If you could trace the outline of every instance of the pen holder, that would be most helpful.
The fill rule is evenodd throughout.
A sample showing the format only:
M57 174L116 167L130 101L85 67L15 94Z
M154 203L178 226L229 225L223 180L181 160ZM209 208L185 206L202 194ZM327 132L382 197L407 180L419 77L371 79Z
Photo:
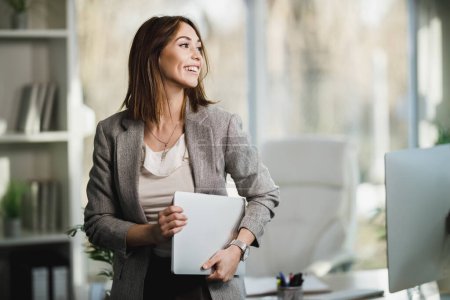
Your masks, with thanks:
M303 298L303 293L302 286L285 286L287 287L278 286L277 292L277 296L278 300L302 300Z

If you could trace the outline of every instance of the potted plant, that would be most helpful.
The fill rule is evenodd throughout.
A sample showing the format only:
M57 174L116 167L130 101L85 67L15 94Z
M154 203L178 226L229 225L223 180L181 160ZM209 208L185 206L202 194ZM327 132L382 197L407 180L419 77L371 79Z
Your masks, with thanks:
M20 182L16 181L11 181L8 185L7 189L1 200L1 211L3 216L4 226L4 237L15 237L20 236L21 230L21 220L20 216L21 212L21 205L22 199L26 191L26 185Z
M13 10L13 14L11 20L11 24L12 28L17 29L22 29L27 28L27 9L29 8L30 0L5 0L5 1Z
M99 247L88 242L86 242L85 247L85 253L87 253L89 258L93 260L103 262L107 264L108 268L101 270L97 275L105 277L107 280L107 284L111 284L113 277L113 271L112 267L113 263L113 251L105 248ZM84 232L83 225L76 225L68 230L66 233L73 238L79 231ZM110 297L110 290L106 287L104 298L104 300L108 300Z
M438 123L436 125L438 131L438 135L435 145L447 144L450 143L450 130L446 128L442 125Z

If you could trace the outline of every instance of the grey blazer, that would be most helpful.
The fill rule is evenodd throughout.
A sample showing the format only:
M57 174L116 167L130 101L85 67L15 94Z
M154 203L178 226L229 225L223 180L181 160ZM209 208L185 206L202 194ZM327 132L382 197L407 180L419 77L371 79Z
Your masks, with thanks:
M138 200L138 184L139 172L143 159L143 141L144 127L143 122L129 119L125 110L116 114L98 123L94 143L93 163L87 188L88 203L84 213L85 220L84 227L90 243L114 250L114 261L113 266L114 276L110 299L142 299L146 272L149 262L151 247L126 248L126 234L131 225L148 223ZM250 145L248 138L242 131L240 118L217 107L202 107L195 113L190 111L187 104L185 123L185 135L190 158L196 192L226 195L226 173L230 174L234 180L239 194L247 199L248 205L240 226L248 229L257 237L253 245L258 247L265 226L274 215L273 209L279 204L279 190L272 180L266 167L260 162L256 149ZM245 299L245 290L243 279L236 276L228 282L210 282L208 286L213 299Z

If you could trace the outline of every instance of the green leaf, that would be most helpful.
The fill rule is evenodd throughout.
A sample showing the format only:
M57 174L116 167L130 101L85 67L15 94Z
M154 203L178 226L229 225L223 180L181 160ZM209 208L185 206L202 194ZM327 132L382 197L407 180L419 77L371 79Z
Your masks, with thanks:
M438 132L438 138L435 145L446 144L450 143L450 131L439 124L437 124Z
M90 259L106 263L110 265L111 269L103 269L98 275L107 277L108 279L112 279L113 277L112 265L113 265L114 254L112 250L96 246L88 242L85 245L85 252ZM83 225L76 225L65 232L70 236L73 237L80 231L84 232L84 228Z
M5 0L13 9L14 11L18 12L22 12L26 11L29 5L30 0Z
M73 237L80 231L84 232L84 226L82 225L77 225L71 228L66 231L66 234L72 237Z
M100 276L104 276L108 278L109 279L113 279L113 272L112 270L104 269L102 271L97 274Z
M8 185L7 189L1 200L1 208L3 215L9 218L19 218L21 213L21 204L22 200L28 189L27 185L20 181L15 180L11 180Z

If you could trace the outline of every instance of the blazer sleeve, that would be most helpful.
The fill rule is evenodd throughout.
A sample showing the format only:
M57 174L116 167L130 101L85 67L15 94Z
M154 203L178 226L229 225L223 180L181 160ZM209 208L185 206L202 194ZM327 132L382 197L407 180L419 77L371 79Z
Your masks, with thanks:
M274 216L274 208L279 205L279 189L273 181L266 166L261 161L256 148L251 145L247 136L242 129L242 122L238 115L233 114L230 119L228 129L225 153L225 170L234 180L239 194L247 199L248 203L245 214L240 224L240 228L244 227L251 231L256 238L253 246L259 247L260 243L260 239L264 232L264 227Z
M93 165L89 174L89 180L87 186L87 194L88 202L84 212L84 229L89 241L95 245L120 252L125 256L127 251L126 242L127 231L134 223L122 220L120 206L116 189L114 184L113 173L114 164L113 161L112 142L108 143L101 121L97 126L94 142L93 161Z

